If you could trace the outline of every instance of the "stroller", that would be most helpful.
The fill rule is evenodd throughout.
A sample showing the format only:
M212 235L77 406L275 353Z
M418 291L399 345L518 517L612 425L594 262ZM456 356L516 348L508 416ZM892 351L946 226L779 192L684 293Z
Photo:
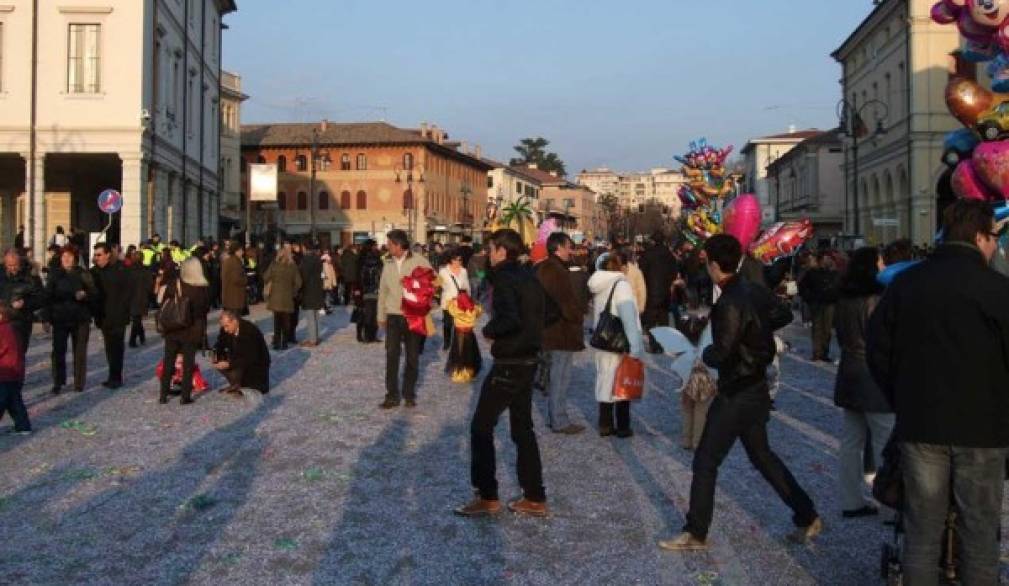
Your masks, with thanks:
M900 449L894 433L890 438L883 452L883 460L874 480L872 490L874 498L883 505L893 509L896 513L893 524L893 540L883 544L881 554L881 576L887 586L901 586L903 582L902 553L904 536L903 517L903 486ZM941 571L943 578L950 584L958 583L959 550L960 546L956 533L957 512L951 491L951 500L942 537L943 546L937 571Z

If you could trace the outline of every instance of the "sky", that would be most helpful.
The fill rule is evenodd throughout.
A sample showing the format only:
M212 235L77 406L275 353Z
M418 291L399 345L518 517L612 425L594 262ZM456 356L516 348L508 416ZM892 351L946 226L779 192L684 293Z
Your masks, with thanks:
M242 109L243 123L331 120L337 122L385 120L397 126L416 127L422 122L438 124L454 139L481 145L486 156L507 162L520 138L538 136L549 139L572 176L582 169L603 166L622 171L679 166L672 157L687 151L689 141L703 137L716 144L742 147L749 138L786 132L788 127L829 129L835 126L841 69L830 55L872 9L872 0L513 0L285 0L238 0L239 11L225 18L224 66L242 77L243 91L251 96Z

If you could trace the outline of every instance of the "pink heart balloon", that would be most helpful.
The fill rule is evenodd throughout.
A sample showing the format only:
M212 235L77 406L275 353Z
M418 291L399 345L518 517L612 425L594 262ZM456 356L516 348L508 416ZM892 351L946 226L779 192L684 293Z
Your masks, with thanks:
M983 142L976 147L972 158L973 168L980 180L998 195L1000 199L1009 199L1009 141L995 141L991 142Z
M959 198L985 201L994 198L992 193L979 176L972 161L970 160L960 161L951 178L951 184L954 192Z
M724 232L732 235L738 240L744 249L748 248L760 231L762 213L759 201L754 194L744 194L737 197L723 209L723 228Z

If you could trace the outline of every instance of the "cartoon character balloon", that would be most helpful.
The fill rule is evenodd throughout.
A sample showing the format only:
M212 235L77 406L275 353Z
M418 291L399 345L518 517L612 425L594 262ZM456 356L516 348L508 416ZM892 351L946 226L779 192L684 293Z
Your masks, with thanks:
M807 241L813 236L813 227L809 218L799 221L777 223L769 228L750 246L749 251L752 256L766 264L772 264L775 260L794 254Z

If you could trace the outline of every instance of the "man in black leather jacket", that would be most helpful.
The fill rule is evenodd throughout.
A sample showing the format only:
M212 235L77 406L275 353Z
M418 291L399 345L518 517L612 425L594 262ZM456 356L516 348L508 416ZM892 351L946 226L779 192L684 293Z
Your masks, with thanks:
M545 318L545 293L533 273L522 268L516 260L525 249L520 234L510 229L496 231L491 237L489 259L492 266L493 306L490 320L483 330L484 336L492 341L491 353L495 360L484 381L471 425L471 483L478 494L471 502L455 510L456 514L469 517L493 515L501 511L495 475L494 427L504 410L509 410L511 434L517 450L517 472L524 496L510 503L508 508L514 512L542 517L548 513L539 451L532 420L532 383L537 369Z
M743 249L733 236L717 235L708 240L704 247L708 260L707 271L722 293L711 314L713 344L703 351L703 362L718 371L718 394L711 406L701 440L694 457L689 511L683 533L674 539L659 542L661 548L674 551L702 550L707 548L706 538L713 514L715 488L718 469L737 439L741 440L751 462L793 512L793 521L798 529L788 536L793 542L806 543L822 531L822 523L811 500L769 445L766 426L769 418L770 400L765 373L776 352L772 333L792 321L791 311L776 300L771 292L736 275Z

